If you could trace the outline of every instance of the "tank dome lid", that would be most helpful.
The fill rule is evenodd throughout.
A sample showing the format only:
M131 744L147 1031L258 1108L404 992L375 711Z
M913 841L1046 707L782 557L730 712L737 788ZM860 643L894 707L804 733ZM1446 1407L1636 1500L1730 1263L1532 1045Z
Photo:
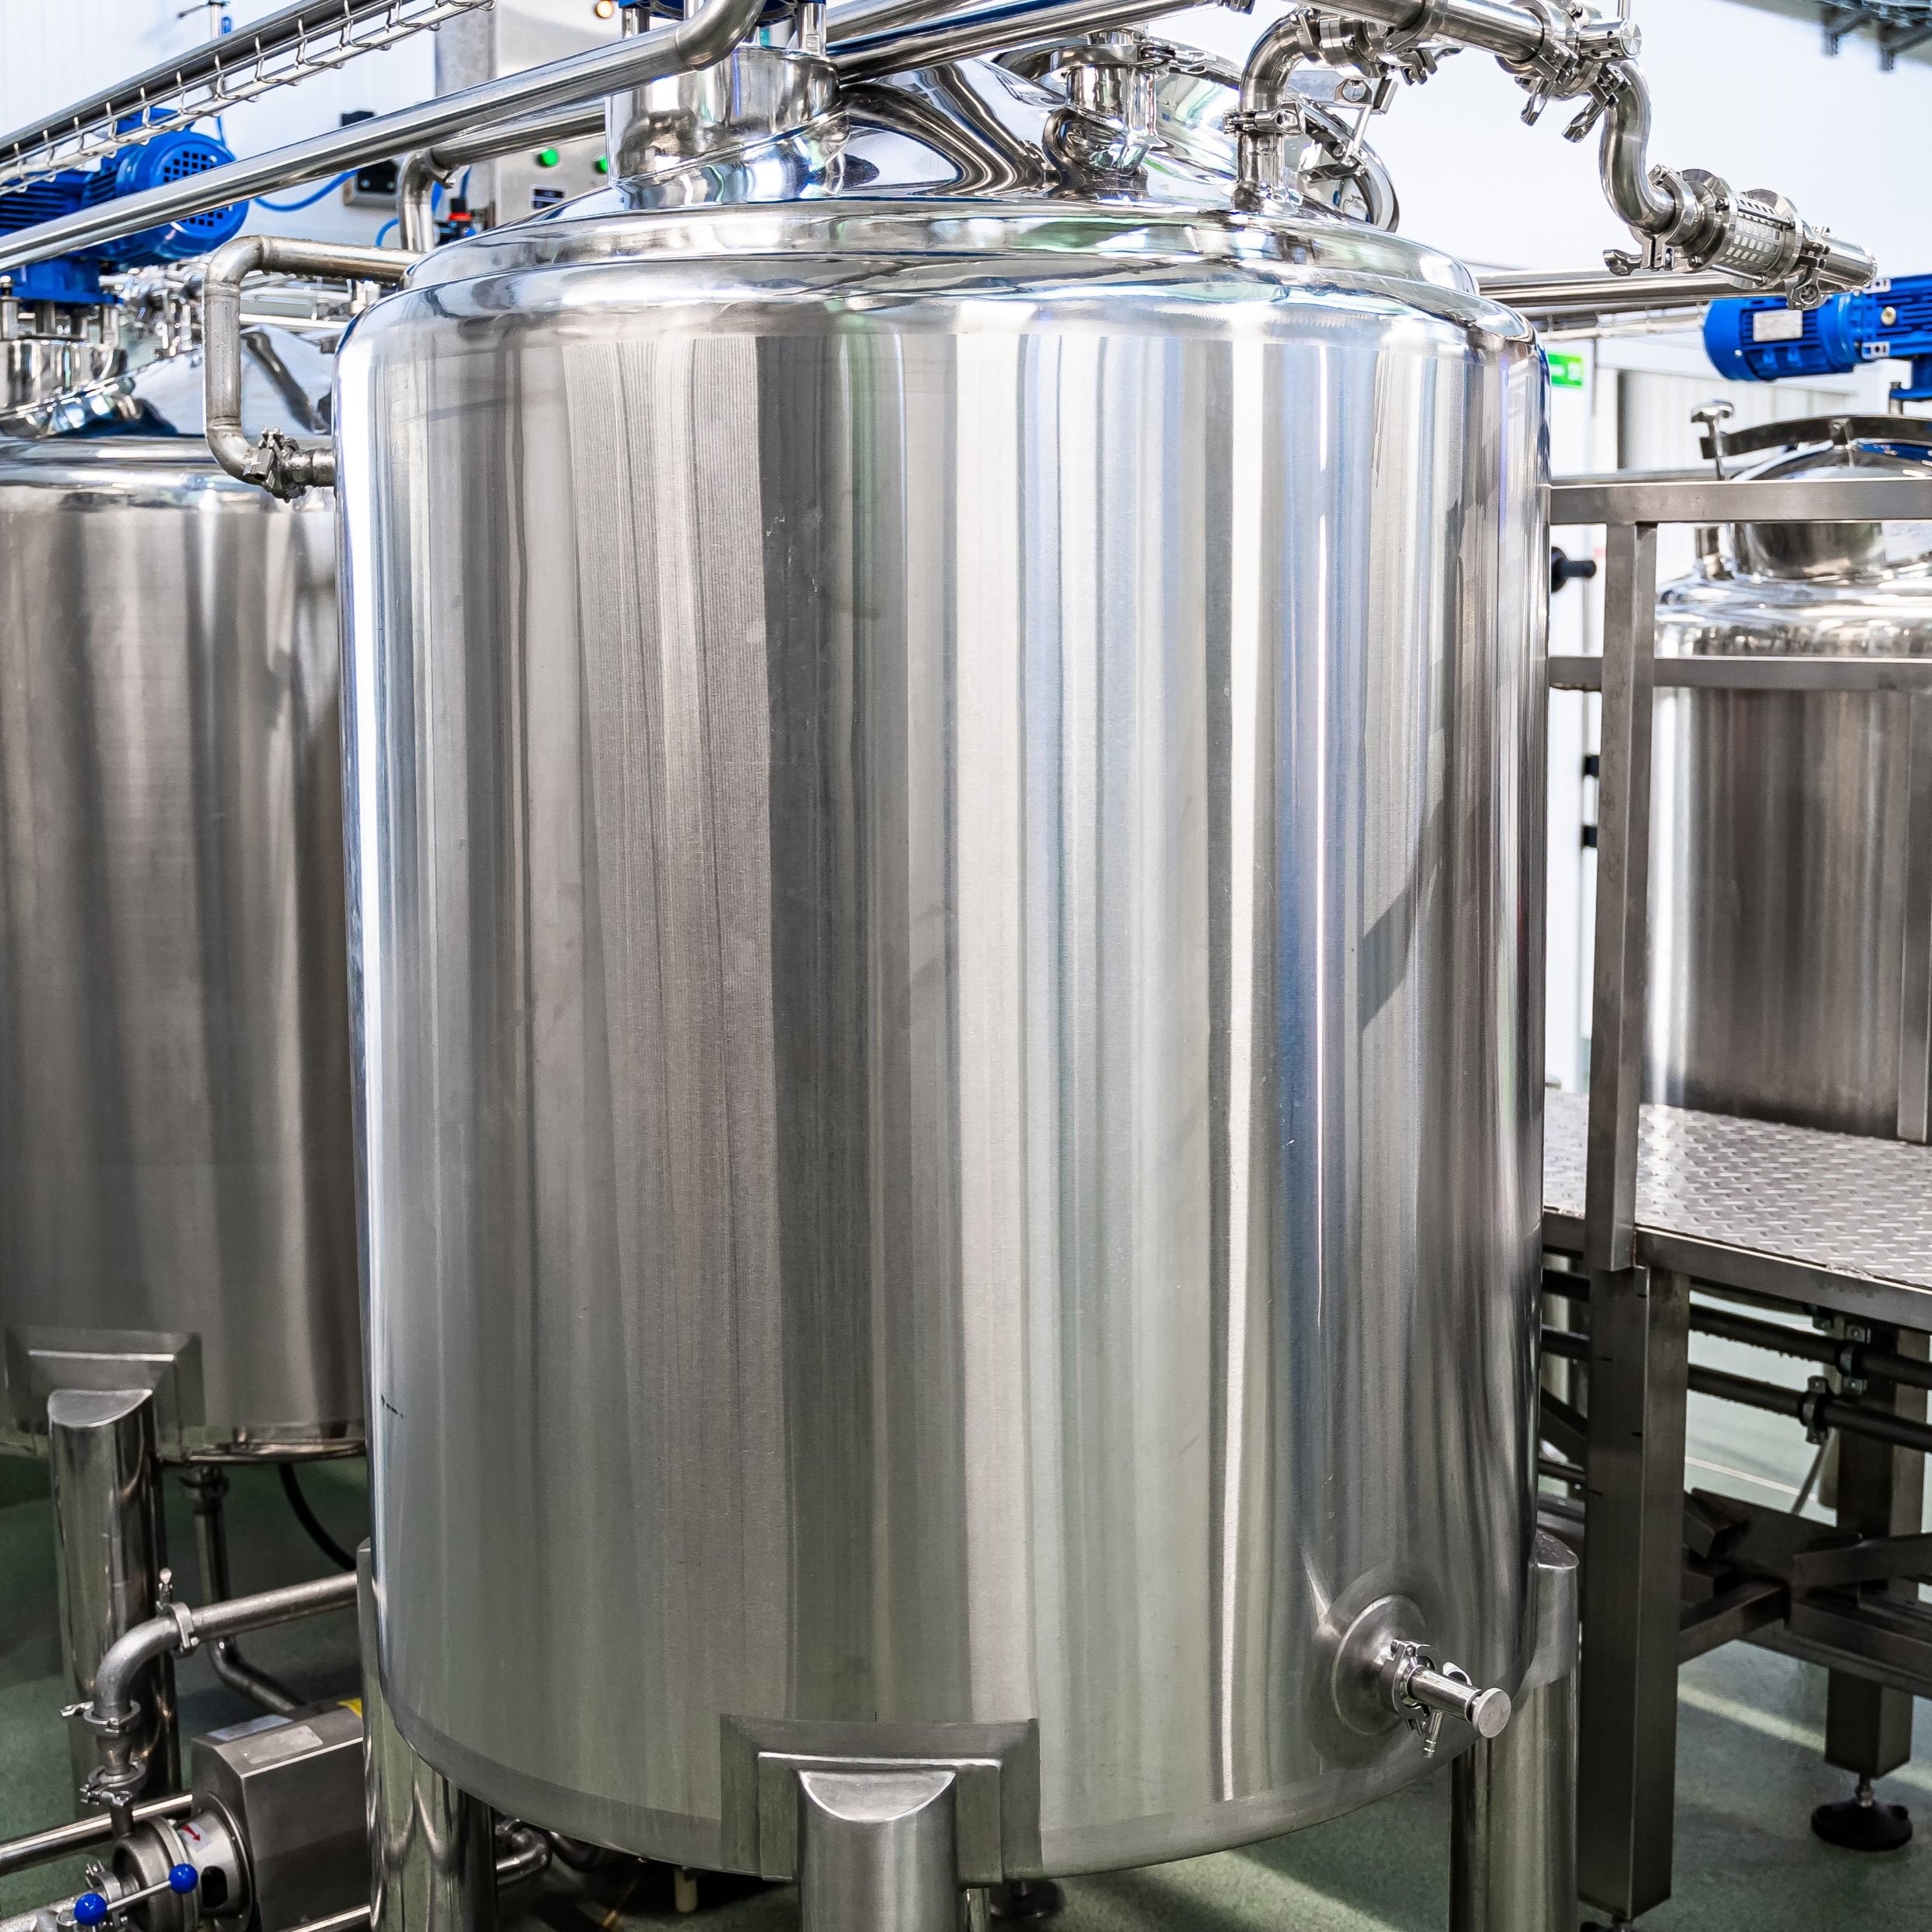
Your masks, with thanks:
M1779 480L1831 474L1853 467L1867 474L1925 478L1932 474L1932 423L1901 417L1845 415L1755 426L1722 437L1721 448L1726 457L1776 452L1742 472L1750 478ZM1932 561L1932 522L1741 525L1734 532L1734 548L1740 574L1810 581L1870 580L1901 569L1923 569Z

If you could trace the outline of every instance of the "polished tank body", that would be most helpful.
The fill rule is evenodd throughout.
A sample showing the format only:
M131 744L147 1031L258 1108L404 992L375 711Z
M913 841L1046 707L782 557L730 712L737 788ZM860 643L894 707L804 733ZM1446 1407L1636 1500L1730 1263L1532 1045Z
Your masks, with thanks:
M338 424L350 656L347 744L382 1673L399 1724L431 1762L496 1807L595 1840L700 1867L734 1861L720 1742L739 1721L895 1726L1036 1725L1038 1842L1010 1868L1100 1869L1243 1842L1348 1809L1419 1775L1416 1736L1339 1721L1326 1639L1373 1599L1412 1599L1438 1650L1486 1683L1514 1683L1528 1637L1540 1170L1542 372L1530 333L1442 256L1343 222L1044 201L866 201L543 220L440 252L357 325L340 357Z
M362 1414L340 812L340 689L333 508L326 497L286 506L219 472L198 438L111 436L0 442L0 1329L5 1331L5 1443L44 1449L46 1398L54 1387L153 1387L163 1453L178 1457L334 1453L358 1445Z
M1895 691L1745 692L1676 689L1659 692L1655 729L1648 1095L1673 1105L1842 1131L1923 1140L1932 943L1932 701ZM1666 655L1916 657L1932 654L1932 526L1857 524L1744 527L1660 598L1656 648ZM1932 453L1853 448L1848 457L1862 472L1932 477ZM1845 474L1847 450L1804 450L1761 468L1770 476Z

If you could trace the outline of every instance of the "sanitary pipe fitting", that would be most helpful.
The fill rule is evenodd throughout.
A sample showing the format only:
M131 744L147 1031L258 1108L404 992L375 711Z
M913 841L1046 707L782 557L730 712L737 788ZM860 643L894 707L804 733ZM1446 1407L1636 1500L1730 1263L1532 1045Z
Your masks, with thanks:
M354 1605L356 1580L352 1574L332 1577L206 1606L199 1609L168 1602L155 1617L126 1631L106 1652L97 1669L91 1701L68 1707L63 1715L79 1716L99 1740L100 1761L83 1794L108 1808L116 1839L125 1837L132 1825L133 1801L146 1777L146 1767L130 1749L139 1708L131 1687L145 1666L160 1657L192 1653L202 1641L277 1625Z
M206 440L217 463L231 474L285 499L334 481L334 455L330 440L301 441L273 428L251 443L242 421L241 288L248 277L263 272L339 277L376 284L399 285L418 257L391 250L301 242L250 234L229 242L210 259L203 284Z

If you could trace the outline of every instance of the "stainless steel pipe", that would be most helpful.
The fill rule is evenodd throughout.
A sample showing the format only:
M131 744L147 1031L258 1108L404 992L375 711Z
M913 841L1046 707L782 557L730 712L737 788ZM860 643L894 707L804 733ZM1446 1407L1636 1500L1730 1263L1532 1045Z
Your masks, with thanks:
M551 110L480 128L432 148L418 149L407 156L399 169L397 202L399 242L402 250L414 256L425 252L436 245L432 202L434 186L446 184L458 171L473 164L515 152L523 146L587 138L604 132L606 112L601 103L560 113Z
M1690 274L1641 273L1624 277L1602 270L1551 273L1533 271L1504 271L1478 274L1478 284L1483 294L1532 319L1587 317L1701 309L1712 301L1737 295L1742 285L1736 277L1714 273Z
M1578 1655L1579 1567L1573 1553L1545 1532L1536 1537L1538 1643L1506 1732L1481 1740L1455 1763L1452 1791L1451 1932L1573 1932L1578 1921L1575 1848L1576 1665Z
M92 1700L85 1709L86 1722L100 1740L100 1762L89 1781L90 1793L107 1805L113 1817L115 1835L122 1836L132 1821L132 1798L145 1782L148 1767L133 1754L142 1712L134 1690L143 1669L155 1661L190 1653L205 1641L294 1621L354 1605L357 1583L354 1575L336 1575L195 1609L175 1603L165 1613L129 1630L110 1647L95 1672Z
M97 1845L105 1844L113 1838L112 1821L105 1814L97 1811L65 1824L0 1842L0 1877L56 1860ZM196 1802L190 1793L172 1793L139 1803L132 1808L132 1820L136 1825L152 1819L186 1816Z
M842 80L851 83L956 61L1031 41L1130 25L1172 10L1172 0L1013 0L1011 4L937 18L925 25L833 41L830 56Z
M241 236L224 245L210 259L203 280L205 421L207 445L218 464L231 474L284 498L333 482L334 459L332 440L301 441L272 429L256 442L247 439L242 421L242 387L241 298L242 284L252 274L277 272L399 284L417 257L392 251L252 234Z
M455 1786L418 1756L397 1728L384 1693L379 1671L378 1616L370 1544L365 1541L358 1549L354 1577L362 1664L365 1809L371 1864L370 1932L495 1932L497 1919L491 1809ZM521 1875L513 1858L509 1877Z
M63 1390L48 1400L48 1439L63 1645L75 1698L84 1701L99 1695L102 1675L134 1630L153 1614L167 1560L153 1396L146 1390L108 1391ZM167 1791L180 1783L172 1670L160 1652L129 1669L125 1683L139 1693L140 1713L121 1740L128 1761ZM96 1754L88 1735L76 1729L69 1738L76 1788L93 1769Z
M755 26L764 0L711 0L690 19L601 48L485 83L67 216L19 230L0 242L0 270L106 241L372 161L382 160L516 115L569 105L614 90L710 65L727 55Z
M189 1491L193 1511L204 1601L210 1602L231 1599L225 1517L225 1502L230 1486L226 1472L217 1465L193 1466L182 1478L182 1486ZM302 1700L275 1679L248 1663L235 1638L223 1636L210 1645L210 1660L218 1680L270 1712L287 1715L301 1708Z

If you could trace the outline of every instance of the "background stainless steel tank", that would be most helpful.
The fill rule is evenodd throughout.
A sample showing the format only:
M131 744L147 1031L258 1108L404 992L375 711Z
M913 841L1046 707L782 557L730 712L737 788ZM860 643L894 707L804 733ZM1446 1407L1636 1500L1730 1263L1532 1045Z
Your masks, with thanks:
M48 1394L57 1387L153 1387L164 1455L304 1454L356 1447L362 1418L340 802L339 690L333 508L326 495L289 507L221 474L198 439L113 436L0 442L0 1317L5 1382L0 1442L44 1449ZM125 410L153 419L130 390Z
M337 426L348 619L348 780L383 1680L411 1744L465 1789L555 1828L696 1866L749 1863L742 1745L829 1736L916 1756L956 1724L1023 1729L1037 1747L1034 1835L1009 1870L1101 1869L1245 1842L1349 1808L1417 1775L1419 1740L1337 1708L1335 1638L1371 1602L1411 1598L1440 1649L1489 1683L1515 1683L1528 1634L1540 1151L1542 373L1529 333L1440 255L1334 219L1278 221L1141 199L865 198L622 212L611 198L438 252L343 345ZM876 183L890 157L855 135L845 178ZM710 169L664 191L728 199Z
M1925 1139L1932 922L1932 701L1897 693L1745 693L1675 689L1659 693L1655 730L1648 1093L1672 1104L1857 1133ZM1662 593L1657 636L1660 654L1917 656L1932 650L1932 526L1741 526L1722 545L1712 531L1697 571ZM1820 445L1818 424L1785 426L1804 446L1759 466L1754 474L1795 477L1843 467L1924 475L1932 450L1863 442Z

